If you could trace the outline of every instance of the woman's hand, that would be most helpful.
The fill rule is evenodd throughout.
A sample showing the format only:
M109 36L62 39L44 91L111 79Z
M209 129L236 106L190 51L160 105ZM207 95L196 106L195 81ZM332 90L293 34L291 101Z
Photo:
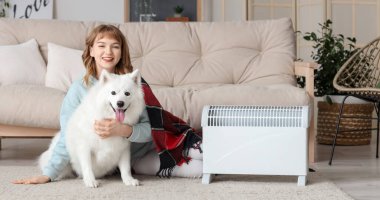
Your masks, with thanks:
M47 183L51 181L49 177L44 175L39 175L41 176L37 176L29 178L24 179L14 180L11 182L14 184L42 184Z
M95 120L94 127L96 133L103 139L113 136L117 136L130 137L130 136L132 133L132 127L126 124L121 123L118 121L114 119L104 119L102 120Z

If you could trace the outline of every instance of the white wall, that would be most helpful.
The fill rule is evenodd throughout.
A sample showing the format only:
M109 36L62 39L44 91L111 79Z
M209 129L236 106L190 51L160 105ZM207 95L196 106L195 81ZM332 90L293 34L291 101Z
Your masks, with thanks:
M224 0L225 14L225 21L235 21L246 20L246 1L244 0Z
M124 0L54 0L54 16L53 14L54 19L75 20L92 21L96 20L101 21L117 23L121 23L124 22Z
M202 8L203 12L202 14L203 16L203 21L237 21L246 20L246 0L203 0Z
M212 21L212 16L213 6L212 8L213 3L212 0L202 0L201 3L202 3L201 6L201 17L200 21Z

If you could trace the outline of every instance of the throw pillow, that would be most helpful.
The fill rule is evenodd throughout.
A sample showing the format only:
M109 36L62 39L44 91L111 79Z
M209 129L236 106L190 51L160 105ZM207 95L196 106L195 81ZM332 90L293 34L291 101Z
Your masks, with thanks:
M46 77L45 86L58 89L67 92L71 84L76 80L84 76L85 72L85 68L82 59L82 55L83 51L69 48L52 43L48 43L48 60Z
M0 46L0 85L21 84L32 84L43 85L45 77L46 69L46 65L40 53L37 41L34 39L27 41L27 42L15 45L8 45Z

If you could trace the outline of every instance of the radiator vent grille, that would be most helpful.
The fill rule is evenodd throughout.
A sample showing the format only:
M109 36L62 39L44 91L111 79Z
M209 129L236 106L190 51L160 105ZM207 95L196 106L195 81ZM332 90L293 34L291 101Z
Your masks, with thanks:
M307 122L308 112L307 106L219 106L209 106L205 108L203 115L207 114L201 118L207 117L207 121L204 119L202 119L202 125L213 126L252 127L308 127Z

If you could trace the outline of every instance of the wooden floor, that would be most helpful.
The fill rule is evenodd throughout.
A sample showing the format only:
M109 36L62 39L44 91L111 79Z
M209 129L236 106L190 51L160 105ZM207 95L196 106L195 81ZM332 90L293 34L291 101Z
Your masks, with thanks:
M320 172L326 177L330 179L344 191L350 195L355 199L362 200L376 200L380 199L380 159L375 159L376 142L374 136L371 145L359 146L337 146L335 155L332 166L328 166L328 160L330 153L331 147L327 145L317 145L317 156L318 162L314 163L310 167ZM37 158L43 151L47 149L50 141L49 139L2 139L2 149L0 152L0 165L4 166L5 165L28 165L35 164Z
M318 161L312 165L312 168L322 173L323 175L331 180L343 190L355 199L362 200L380 200L380 159L376 159L376 137L374 133L372 140L371 145L357 146L337 146L336 148L332 165L328 165L328 161L330 157L331 147L330 145L317 145L317 157Z

